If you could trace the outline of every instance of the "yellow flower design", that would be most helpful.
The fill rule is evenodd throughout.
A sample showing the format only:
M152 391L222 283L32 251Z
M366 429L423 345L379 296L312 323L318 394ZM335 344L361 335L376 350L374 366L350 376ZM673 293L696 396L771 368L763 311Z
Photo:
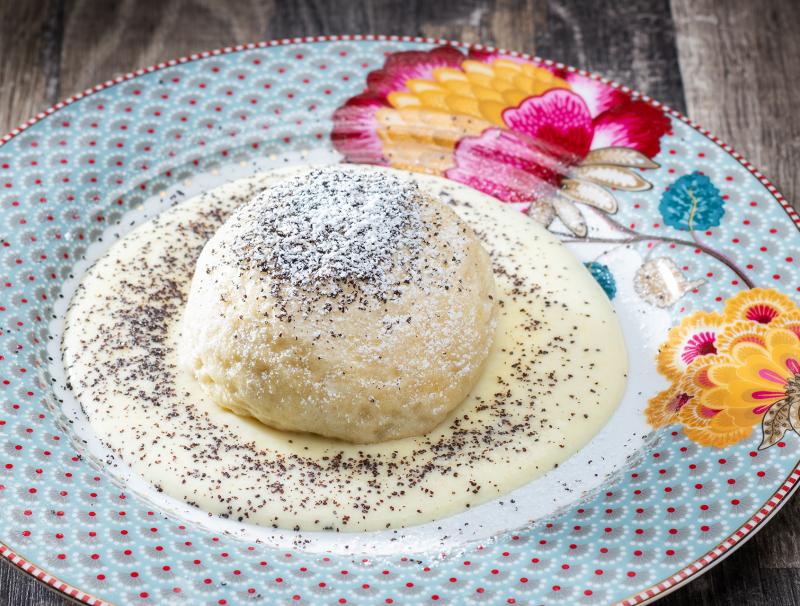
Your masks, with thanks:
M648 423L655 428L663 427L671 424L677 421L679 411L693 399L696 390L686 380L682 380L666 389L662 391L656 397L650 399L645 410L645 415Z
M697 402L692 402L703 388L714 386L708 378L708 369L723 360L721 356L710 354L697 359L692 365L691 371L687 370L668 388L649 400L648 405L645 410L645 415L650 425L657 428L677 422L682 412L687 406L691 408Z
M776 327L784 328L792 332L800 339L800 311L794 310L783 314L776 319L772 325Z
M474 117L486 123L504 127L502 112L509 107L515 107L528 97L539 95L556 88L571 90L566 81L556 76L550 70L530 64L501 58L490 63L473 60L464 60L459 67L441 67L433 69L429 78L405 80L406 91L392 91L386 98L392 107L399 110L412 108L423 109L446 116L457 114Z
M688 384L695 394L701 390L710 388L715 385L709 375L710 370L721 363L727 361L727 355L712 354L704 357L695 361L687 371L685 375Z
M672 381L672 386L650 399L645 414L653 428L678 422L688 438L702 445L724 447L747 438L756 424L762 424L763 437L760 449L776 444L789 429L800 433L800 310L788 297L770 289L754 289L739 294L728 301L722 315L698 312L689 316L671 331L658 356L658 370Z
M794 334L784 329L776 328L767 330L764 346L749 342L736 343L731 350L728 362L717 365L709 370L709 378L714 385L706 390L703 395L704 400L712 407L750 408L768 408L776 402L786 397L786 387L795 375L800 373L800 343Z
M672 329L669 334L667 342L660 348L657 358L657 365L659 372L674 381L679 380L685 373L692 362L700 357L717 353L716 339L718 333L724 322L724 318L718 314L699 312L685 318L678 327Z
M442 174L454 164L452 153L459 141L465 137L477 137L489 127L506 127L502 114L506 109L516 107L525 99L555 89L571 90L569 84L546 69L530 64L504 59L498 59L490 63L473 60L464 60L459 67L439 67L432 69L429 77L409 79L404 84L404 90L390 92L386 98L388 106L375 111L376 133L382 144L383 153L391 166L414 171Z
M382 68L369 73L365 91L349 99L333 113L332 142L348 161L378 164L443 176L477 189L529 212L532 217L548 226L557 215L568 229L579 238L587 236L587 225L579 205L589 205L611 215L618 210L614 190L643 191L653 187L638 171L659 167L652 159L660 150L660 139L671 129L671 122L661 109L595 79L567 70L493 52L473 50L467 54L445 45L428 51L407 51L389 54Z
M728 321L743 320L764 324L769 324L782 315L797 310L796 306L788 296L773 289L755 288L743 292L727 301L723 314Z
M748 342L757 344L763 346L766 344L764 338L768 325L746 320L739 320L726 324L720 332L717 339L717 346L720 351L729 351L731 348L739 343Z
M753 424L742 426L731 420L732 415L727 411L722 411L707 419L700 414L691 418L692 424L686 423L686 415L682 415L680 421L684 422L684 433L693 441L701 445L722 448L736 443L748 437L752 432L752 426L761 419L755 416ZM701 419L701 422L694 422L695 419Z

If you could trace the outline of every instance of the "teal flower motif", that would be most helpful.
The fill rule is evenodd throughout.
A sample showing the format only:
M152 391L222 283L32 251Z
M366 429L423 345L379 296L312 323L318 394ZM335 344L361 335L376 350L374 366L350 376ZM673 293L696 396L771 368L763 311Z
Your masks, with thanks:
M718 226L725 212L724 201L717 188L707 176L696 172L683 176L676 180L662 196L659 206L659 210L665 223L673 228L685 231L698 230L705 230L714 226Z
M615 296L617 291L616 282L611 271L607 265L594 261L584 263L584 264L594 278L605 292L609 299L613 299Z

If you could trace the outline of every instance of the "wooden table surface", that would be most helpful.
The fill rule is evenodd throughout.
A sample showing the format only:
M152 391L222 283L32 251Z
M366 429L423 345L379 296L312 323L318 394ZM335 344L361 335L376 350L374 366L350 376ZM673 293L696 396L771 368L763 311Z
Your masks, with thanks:
M640 90L690 116L730 144L768 175L790 201L800 198L800 117L800 4L791 0L430 0L344 1L173 0L0 0L0 131L5 132L64 97L123 72L193 52L244 42L305 35L356 33L410 34L486 43L533 53L595 71ZM800 498L790 501L763 531L706 575L662 600L663 605L794 605L800 601ZM4 561L0 563L0 604L60 605L68 603Z

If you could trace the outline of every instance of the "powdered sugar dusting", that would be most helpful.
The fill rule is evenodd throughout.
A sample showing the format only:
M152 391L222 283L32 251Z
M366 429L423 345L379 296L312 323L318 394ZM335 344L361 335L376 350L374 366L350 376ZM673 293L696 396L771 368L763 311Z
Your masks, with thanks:
M384 299L391 297L393 287L410 275L424 235L419 205L422 194L416 184L383 172L356 173L335 167L327 167L281 182L261 193L235 215L233 220L248 228L244 230L240 259L251 268L254 264L270 275L277 284L284 283L325 296L336 296L345 285L362 293Z

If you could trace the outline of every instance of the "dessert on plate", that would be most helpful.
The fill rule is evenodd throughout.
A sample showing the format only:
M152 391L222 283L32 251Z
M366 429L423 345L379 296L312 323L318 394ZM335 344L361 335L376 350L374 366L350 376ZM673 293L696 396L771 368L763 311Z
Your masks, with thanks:
M212 237L199 256L185 310L182 346L184 362L213 401L238 414L249 415L276 429L308 432L357 443L372 443L422 434L433 429L464 398L477 381L490 348L495 328L495 288L490 259L473 231L453 210L411 182L382 172L355 173L329 168L294 177L265 190L235 212Z
M71 303L62 348L69 381L96 433L113 454L161 491L208 512L243 522L295 530L380 530L430 522L508 493L555 467L592 438L616 409L625 388L627 365L622 333L608 299L582 264L540 225L487 195L441 178L376 167L340 165L283 169L235 181L182 202L118 240L85 276Z

